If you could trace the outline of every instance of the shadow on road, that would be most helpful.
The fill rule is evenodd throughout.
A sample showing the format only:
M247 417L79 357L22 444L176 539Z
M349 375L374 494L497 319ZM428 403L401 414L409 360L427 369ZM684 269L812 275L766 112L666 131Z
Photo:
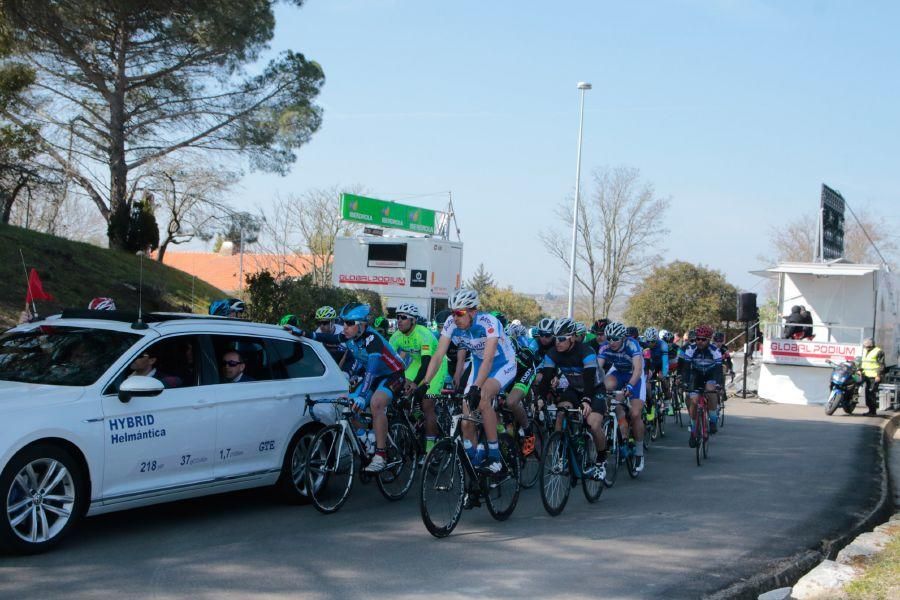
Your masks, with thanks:
M648 450L647 470L634 482L622 470L615 488L605 491L598 504L589 505L575 488L563 514L553 519L544 512L537 489L523 491L517 510L507 523L494 522L483 508L465 512L452 537L438 541L428 534L419 518L417 485L406 499L392 504L382 498L373 485L356 485L348 503L337 515L323 516L310 507L287 506L270 490L247 491L91 518L56 552L38 557L0 557L0 597L134 598L184 596L203 598L289 597L332 598L337 597L400 598L439 593L443 597L519 597L527 595L603 598L694 598L727 585L840 532L878 499L879 472L874 460L879 437L878 421L857 416L826 418L820 409L729 400L727 425L713 438L708 462L697 468L685 432L670 422L667 436Z

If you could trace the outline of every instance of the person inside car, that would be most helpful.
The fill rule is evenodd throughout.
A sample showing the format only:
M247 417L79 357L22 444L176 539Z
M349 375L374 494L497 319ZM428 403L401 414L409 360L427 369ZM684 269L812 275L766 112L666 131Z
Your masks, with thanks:
M163 383L166 388L175 388L181 386L181 380L176 376L167 374L160 371L157 367L158 356L152 347L142 353L134 359L129 367L131 371L128 377L135 376L143 376L155 378Z
M224 383L250 382L255 380L244 372L246 365L241 355L236 351L227 351L222 358L222 374Z

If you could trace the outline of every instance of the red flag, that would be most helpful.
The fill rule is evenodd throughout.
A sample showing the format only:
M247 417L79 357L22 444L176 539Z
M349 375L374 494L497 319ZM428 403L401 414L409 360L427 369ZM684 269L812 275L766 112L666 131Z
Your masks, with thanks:
M32 268L28 280L28 288L25 301L27 304L35 300L50 301L55 300L53 296L46 292L44 290L36 269Z

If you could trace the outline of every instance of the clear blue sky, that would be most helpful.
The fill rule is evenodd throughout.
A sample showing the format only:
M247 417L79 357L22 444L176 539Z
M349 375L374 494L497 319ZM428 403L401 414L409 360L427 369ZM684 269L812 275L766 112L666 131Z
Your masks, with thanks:
M672 233L662 244L667 259L682 259L719 269L740 288L756 286L759 280L746 271L760 267L756 257L767 252L768 230L816 208L822 181L840 190L851 205L884 216L895 226L900 186L900 76L900 2L687 0L664 2L572 2L377 0L309 0L302 9L280 4L273 52L291 48L322 64L327 80L318 103L324 108L324 123L287 177L252 173L245 178L237 205L264 205L276 194L296 193L312 187L361 183L376 196L395 200L451 189L465 245L464 270L468 276L482 261L500 282L528 292L564 291L567 272L545 253L536 233L555 223L552 207L573 193L578 114L578 80L594 83L586 101L582 181L599 165L636 167L673 206L663 220ZM445 198L434 195L406 202L442 210Z

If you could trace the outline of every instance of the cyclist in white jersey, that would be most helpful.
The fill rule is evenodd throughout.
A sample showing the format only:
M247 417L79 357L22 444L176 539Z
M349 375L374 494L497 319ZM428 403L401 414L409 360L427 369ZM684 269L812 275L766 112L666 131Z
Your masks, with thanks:
M503 469L497 435L497 416L492 406L493 398L511 382L517 371L514 349L497 318L489 314L477 311L479 300L476 290L460 289L451 296L449 306L452 312L442 326L439 343L420 386L427 386L435 375L452 341L472 357L473 363L464 391L467 402L462 403L466 415L471 410L480 409L488 445L486 459L481 455L482 449L474 447L477 442L474 425L467 421L463 421L464 444L467 452L475 465L492 474L497 474Z

